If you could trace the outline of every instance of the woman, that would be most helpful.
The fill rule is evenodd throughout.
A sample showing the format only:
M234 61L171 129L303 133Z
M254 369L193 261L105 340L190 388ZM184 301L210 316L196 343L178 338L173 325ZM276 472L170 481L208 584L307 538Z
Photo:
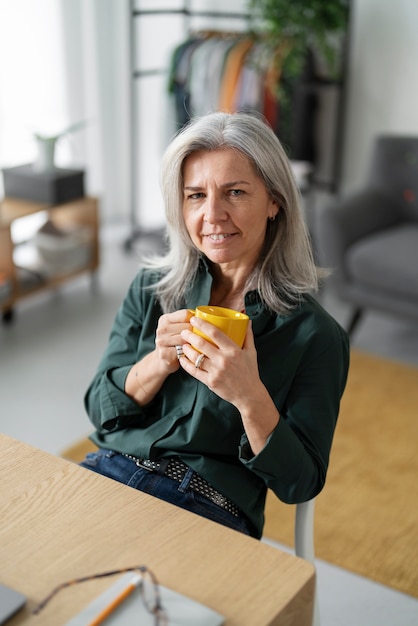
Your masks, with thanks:
M285 152L275 134L261 119L248 114L214 113L193 121L175 137L163 156L162 183L168 227L169 251L139 271L115 319L108 346L84 402L96 430L91 438L101 450L87 457L81 465L258 538L262 535L266 491L269 486L283 502L296 503L315 497L324 485L332 440L348 370L349 348L346 334L309 294L317 290L321 272L315 267L295 184ZM189 310L208 303L246 312L251 319L242 349L212 325L191 315ZM199 328L214 344L191 332Z

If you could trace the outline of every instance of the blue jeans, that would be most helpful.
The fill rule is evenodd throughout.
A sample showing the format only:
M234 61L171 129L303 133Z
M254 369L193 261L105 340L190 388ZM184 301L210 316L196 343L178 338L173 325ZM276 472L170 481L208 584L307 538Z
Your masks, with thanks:
M251 525L244 515L236 517L210 500L189 488L189 483L193 474L193 470L189 469L181 483L170 478L138 466L134 461L114 451L101 449L96 452L89 453L80 465L81 466L113 479L134 488L221 524L248 535L254 534L251 530Z

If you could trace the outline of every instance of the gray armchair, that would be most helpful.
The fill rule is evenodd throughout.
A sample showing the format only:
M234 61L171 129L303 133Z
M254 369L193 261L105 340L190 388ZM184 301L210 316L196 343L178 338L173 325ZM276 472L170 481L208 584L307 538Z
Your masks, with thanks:
M328 284L341 300L353 305L353 314L347 330L351 333L365 310L372 309L400 316L406 316L418 322L418 137L387 136L379 136L374 144L368 181L362 189L345 197L341 197L321 210L318 215L316 241L320 263L333 271Z

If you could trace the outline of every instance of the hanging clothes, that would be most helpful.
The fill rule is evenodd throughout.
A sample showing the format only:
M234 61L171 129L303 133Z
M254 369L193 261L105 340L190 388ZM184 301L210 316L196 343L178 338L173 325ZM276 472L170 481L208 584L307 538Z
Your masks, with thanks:
M275 71L273 52L262 38L238 32L207 31L193 34L173 51L170 61L168 88L172 98L176 128L182 128L193 116L200 116L215 111L259 113L265 118L281 141L290 159L310 163L313 171L320 168L330 151L330 132L324 131L323 114L321 110L321 92L330 85L321 75L318 59L309 51L299 77L289 75L284 66L279 72Z
M220 111L230 112L234 112L234 103L236 104L236 91L240 76L244 66L246 57L254 43L252 39L248 38L242 38L230 49L225 60L224 68L218 102L218 107Z
M190 94L188 88L188 83L190 68L190 59L195 49L200 45L201 41L199 38L192 38L182 43L173 51L169 70L168 89L174 98L175 108L175 114L178 127L181 128L191 117L190 113L191 109L190 104Z
M271 52L262 40L253 37L247 33L227 33L219 31L194 33L173 51L170 62L168 89L174 100L174 108L177 128L181 128L191 117L204 115L214 111L236 112L241 111L262 114L281 140L291 159L315 162L319 149L320 138L316 126L318 101L315 70L311 56L307 57L305 68L300 77L289 80L284 67L276 72L271 56Z
M258 112L265 115L269 121L274 123L276 115L272 115L270 102L267 110L264 109L265 99L265 69L260 62L262 58L261 46L251 36L234 33L211 32L193 35L174 50L171 57L168 88L175 101L175 108L178 127L182 126L192 117L218 110L232 112L242 110ZM277 100L272 106L277 108Z

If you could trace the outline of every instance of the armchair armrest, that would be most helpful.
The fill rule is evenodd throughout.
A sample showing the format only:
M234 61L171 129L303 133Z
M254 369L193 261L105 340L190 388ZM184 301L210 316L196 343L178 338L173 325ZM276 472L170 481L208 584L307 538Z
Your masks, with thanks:
M376 190L366 189L352 194L320 209L318 216L318 227L317 232L318 252L321 264L332 269L343 269L345 252L352 243L375 232L397 223L400 219L394 204Z

